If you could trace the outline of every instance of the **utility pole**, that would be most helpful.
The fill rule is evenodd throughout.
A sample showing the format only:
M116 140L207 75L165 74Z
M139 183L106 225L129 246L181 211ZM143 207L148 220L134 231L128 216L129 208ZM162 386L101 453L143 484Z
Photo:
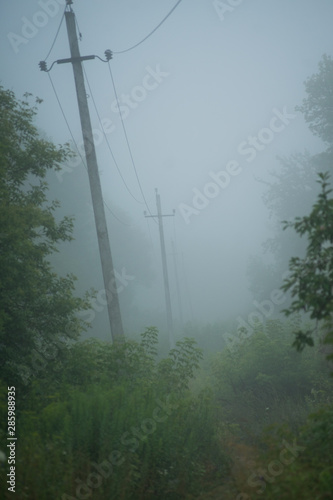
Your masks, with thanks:
M175 271L176 283L177 296L179 307L180 320L181 328L183 328L183 320L182 305L180 289L179 282L178 270L177 263L175 247L174 241L172 241L172 246L173 254L172 252L173 258Z
M175 210L173 210L173 214L162 214L160 196L156 187L155 191L156 195L157 214L159 229L161 251L163 272L164 283L165 297L166 306L167 324L169 340L170 349L174 348L175 344L174 339L174 331L172 315L170 295L168 275L165 245L163 225L163 217L174 216L175 214ZM145 217L151 217L155 218L157 215L146 215L146 212L144 212Z
M71 58L55 61L58 63L64 63L71 62L73 67L74 77L85 151L89 180L93 207L101 262L104 285L107 298L107 304L111 333L112 338L114 342L124 341L124 336L115 276L113 266L111 251L105 215L101 186L90 118L82 66L82 60L92 59L96 56L89 56L81 57L80 55L75 23L75 15L71 7L73 0L66 0L67 5L65 15ZM42 70L46 71L46 62L41 62L40 66Z

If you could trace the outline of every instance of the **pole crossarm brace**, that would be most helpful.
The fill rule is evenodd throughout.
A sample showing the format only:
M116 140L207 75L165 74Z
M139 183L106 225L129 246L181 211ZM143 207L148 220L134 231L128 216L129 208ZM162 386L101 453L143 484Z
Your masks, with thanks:
M168 216L172 217L175 216L175 209L173 209L173 213L171 214L161 214L162 217L170 217ZM156 218L159 216L157 215L146 215L147 213L148 212L144 211L144 216L147 218L151 217L152 218Z
M96 58L103 62L109 62L112 57L112 51L108 49L105 51L105 55L106 59L105 60L96 55L92 55L76 57L61 59L54 61L49 69L47 69L47 65L46 61L40 61L39 64L40 70L45 72L49 72L53 68L54 64L63 64L68 63L81 62L87 60L91 60Z

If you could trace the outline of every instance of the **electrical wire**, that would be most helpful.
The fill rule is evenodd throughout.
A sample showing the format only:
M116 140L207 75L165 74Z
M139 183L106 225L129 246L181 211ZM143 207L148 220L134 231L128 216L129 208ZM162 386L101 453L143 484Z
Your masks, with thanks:
M129 51L135 48L141 44L149 38L167 19L181 2L183 0L178 0L178 1L170 11L156 27L144 38L139 42L133 46L121 51L113 51L114 54L121 54Z
M85 69L83 64L83 69L85 78L89 89L90 95L92 99L95 110L96 113L105 139L110 153L115 164L119 174L129 194L131 195L134 200L141 204L142 202L137 199L133 194L129 188L121 172L112 150L110 144L103 127L99 112L98 111L94 97Z
M44 59L44 61L46 61L50 54L54 46L56 41L62 24L64 17L66 9L67 6L66 6L63 12L60 23L58 28L54 39L50 49L47 55Z
M104 137L105 137L108 148L115 164L119 174L127 190L134 200L138 202L138 203L142 203L135 197L129 188L121 172L112 150L110 144L103 127L101 120L100 115L97 108L93 93L85 70L84 65L82 65L84 74L89 90L97 116L99 120ZM129 149L132 162L133 163L137 178L144 200L145 200L135 167L133 157L129 145L127 135L125 129L125 135ZM83 38L82 37L76 17L75 16L76 21L76 25L80 39ZM148 211L149 209L147 202L146 204ZM112 73L111 76L112 79ZM115 85L114 88L115 91ZM119 108L119 103L118 106ZM124 128L124 123L123 126Z
M70 134L73 142L75 145L77 149L77 151L83 163L83 159L78 148L72 132L68 122L62 106L57 93L51 77L50 73L47 73L52 87L57 101L64 119Z
M59 98L53 82L50 73L48 73L49 79L55 95L57 101L64 119L70 134L79 156L86 170L88 170L85 162L81 154L76 141L72 132L71 128L67 119ZM126 226L130 226L130 224L128 224L122 221L111 209L103 199L103 203L113 217L117 220L122 224Z
M153 217L145 197L140 180L138 174L129 142L128 136L126 130L123 119L122 114L120 110L118 95L116 89L114 79L112 74L111 67L109 62L108 60L108 65L109 71L116 100L121 120L123 130L125 138L129 152L132 164L137 180L143 199L148 211L152 217ZM157 225L157 220L156 222L154 218L154 221Z

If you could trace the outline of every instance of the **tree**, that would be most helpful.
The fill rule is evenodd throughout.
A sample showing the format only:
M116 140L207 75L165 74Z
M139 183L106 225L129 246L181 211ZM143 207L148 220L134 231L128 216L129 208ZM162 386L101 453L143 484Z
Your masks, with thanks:
M333 199L328 196L333 192L329 187L329 173L319 173L319 182L321 186L321 192L309 216L297 217L293 222L285 222L285 228L292 227L300 236L307 235L308 245L304 259L297 257L292 258L289 265L290 275L282 287L283 291L291 290L291 296L295 297L290 306L284 311L287 316L295 312L304 312L310 314L310 318L319 321L324 320L330 332L332 328L333 310ZM306 345L313 345L313 330L304 331L300 330L296 334L294 345L301 351ZM324 341L328 343L332 334L327 332Z
M316 182L318 172L332 170L333 161L333 59L325 54L319 63L319 71L305 81L306 98L304 98L301 106L297 106L296 110L302 112L311 131L325 142L325 149L319 154L311 155L307 152L295 154L286 158L279 158L280 167L278 171L272 173L274 180L269 182L263 181L268 187L263 199L266 206L274 223L274 235L264 243L264 249L273 259L273 263L268 272L260 260L252 262L248 270L252 290L256 295L257 300L264 300L273 288L280 286L282 276L288 268L288 263L292 255L304 256L306 251L306 238L300 239L297 235L283 232L282 220L292 220L296 217L309 212L316 199L318 192ZM271 279L266 279L269 273Z
M324 141L332 150L333 142L333 61L330 56L324 55L319 63L319 72L306 80L305 85L307 96L303 101L302 106L297 107L296 110L301 111L304 115L306 121L309 125L310 130Z
M262 245L265 254L269 256L266 263L261 256L255 256L248 262L248 275L250 279L250 288L256 300L261 301L267 299L273 289L280 287L290 259L294 255L303 255L306 248L305 242L299 239L296 235L286 234L283 230L282 220L290 220L309 211L316 198L317 188L315 181L316 169L313 163L313 158L308 153L296 154L288 158L282 157L278 158L280 165L279 170L271 173L273 179L269 181L260 181L268 186L263 196L263 201L269 212L272 228L272 234Z
M55 273L48 259L51 254L57 251L57 243L72 240L73 219L66 217L57 222L55 215L55 211L59 204L55 201L48 203L45 176L50 169L59 169L61 164L71 155L68 145L56 146L50 142L40 138L33 121L37 111L36 106L31 106L27 100L32 94L25 94L26 101L18 101L13 92L0 88L0 288L0 362L2 377L13 385L21 383L24 371L30 375L38 370L36 356L50 357L50 353L59 342L78 338L81 330L88 325L77 318L76 313L89 307L88 295L84 298L78 298L73 295L75 277L71 274L61 277Z

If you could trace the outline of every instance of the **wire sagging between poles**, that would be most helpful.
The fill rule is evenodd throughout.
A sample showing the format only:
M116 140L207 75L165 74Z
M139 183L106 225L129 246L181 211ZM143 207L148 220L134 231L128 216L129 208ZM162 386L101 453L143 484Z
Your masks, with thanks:
M152 214L149 207L145 197L136 167L131 149L129 142L128 137L123 119L122 114L120 110L119 101L117 92L109 61L108 62L108 66L111 79L114 92L116 99L120 117L124 134L133 167L137 180L143 199L147 209L150 215L152 216ZM153 220L157 223L157 221Z
M64 110L62 106L56 90L54 84L50 75L50 73L48 73L49 79L52 87L61 112L66 124L73 142L76 148L78 154L86 170L88 170L85 162L84 159L81 154L75 139L68 121L65 114ZM106 203L103 198L103 203L113 217L117 220L122 224L126 226L130 226L131 225L124 222L116 215L114 213Z
M150 33L139 42L133 46L132 46L127 49L120 51L113 51L114 54L121 54L129 51L135 48L141 44L149 38L167 19L181 2L183 0L178 0L178 1L165 17L163 19Z

